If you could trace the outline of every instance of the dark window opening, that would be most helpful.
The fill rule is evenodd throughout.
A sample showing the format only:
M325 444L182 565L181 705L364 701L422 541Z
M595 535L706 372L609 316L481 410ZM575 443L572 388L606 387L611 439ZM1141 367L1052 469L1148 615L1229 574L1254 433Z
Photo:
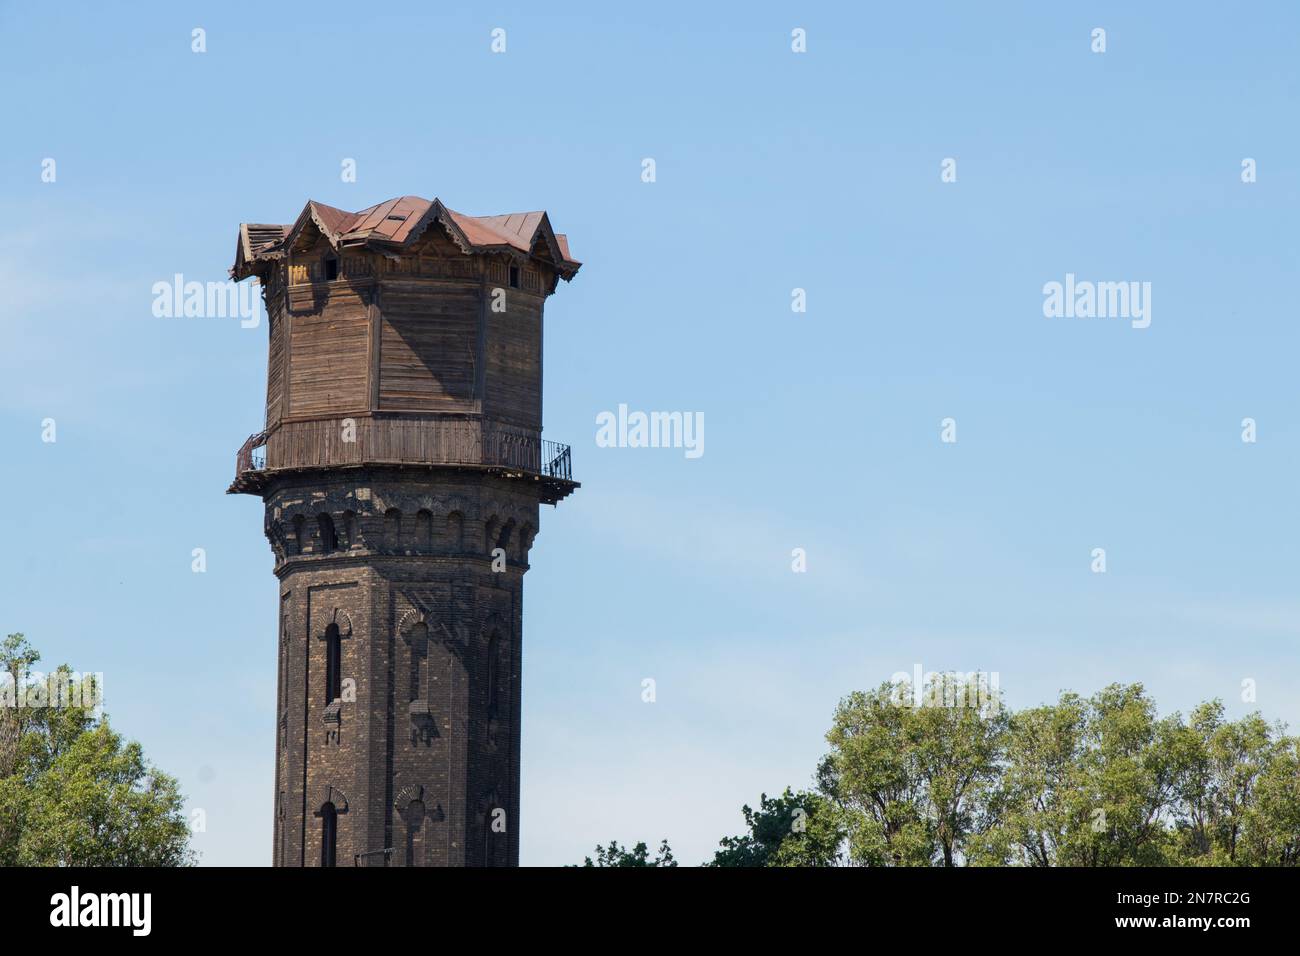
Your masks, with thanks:
M424 622L419 622L412 627L409 635L410 655L409 694L409 701L416 701L421 699L421 663L428 653L428 627Z
M405 865L410 868L418 865L418 850L422 841L422 824L425 813L424 803L420 801L413 801L408 807L406 815L406 842Z
M432 550L433 529L433 520L432 513L422 508L416 515L416 550L427 553Z
M321 806L320 815L322 822L321 867L335 867L336 863L337 828L337 812L335 806L332 802L328 802Z
M341 636L337 623L331 623L327 628L325 634L326 652L325 701L326 705L341 698Z
M401 519L401 512L396 509L388 509L385 514L385 548L394 551L400 549Z
M514 520L510 518L502 528L496 542L496 547L505 551L508 547L512 535L515 527Z
M326 281L337 280L339 272L339 263L336 258L330 257L324 260L324 277Z
M334 525L332 519L329 515L322 513L317 515L320 534L322 553L327 554L337 551L338 543Z
M519 275L520 271L518 266L510 266L509 271L509 284L511 288L519 288Z

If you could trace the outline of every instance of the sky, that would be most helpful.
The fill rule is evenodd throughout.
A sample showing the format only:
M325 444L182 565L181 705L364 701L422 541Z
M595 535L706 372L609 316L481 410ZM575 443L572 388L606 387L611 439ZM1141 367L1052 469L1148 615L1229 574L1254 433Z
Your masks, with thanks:
M277 591L257 498L225 495L239 446L264 416L266 331L229 318L155 318L155 282L224 280L241 222L290 222L309 198L352 211L410 193L473 215L545 208L584 267L546 303L545 437L571 444L579 492L544 514L525 583L521 864L576 864L599 843L669 840L680 863L702 863L763 793L810 786L837 700L905 671L993 671L1014 708L1141 681L1166 714L1220 697L1233 718L1255 710L1300 728L1297 340L1300 13L1294 4L1139 4L278 4L0 4L0 83L8 92L0 152L0 485L9 503L0 558L0 633L24 632L47 663L103 673L107 713L207 816L193 843L205 865L269 865L272 832ZM705 451L597 446L596 417L619 406L703 415ZM1047 317L1044 286L1067 278L1149 287L1147 328L1123 318Z

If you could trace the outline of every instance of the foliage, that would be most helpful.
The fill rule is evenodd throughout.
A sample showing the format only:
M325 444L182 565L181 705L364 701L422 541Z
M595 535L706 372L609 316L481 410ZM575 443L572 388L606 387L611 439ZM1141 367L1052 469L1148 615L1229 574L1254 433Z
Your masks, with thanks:
M1111 684L1089 698L1064 692L1056 703L1012 712L972 674L965 681L942 675L925 684L918 699L906 682L850 694L839 703L826 738L830 749L816 770L817 790L760 797L758 808L742 807L747 832L723 839L709 866L740 867L863 865L872 866L1300 866L1300 741L1255 713L1230 722L1220 701L1200 704L1185 720L1178 712L1162 718L1142 685ZM598 850L599 865L649 865L643 843L630 853L615 845Z
M818 770L821 790L846 816L849 861L860 865L953 866L963 862L973 838L986 826L986 803L996 779L1008 719L997 693L970 700L975 682L964 685L949 676L925 688L922 706L915 705L910 684L885 684L871 692L850 694L838 705L827 739L832 749Z
M176 780L148 766L139 743L125 741L111 729L106 716L96 716L94 685L77 682L67 665L55 669L53 684L67 686L69 703L32 696L29 668L40 659L21 634L10 634L0 646L0 666L7 675L6 706L0 707L0 865L55 866L173 866L193 863L182 799ZM19 694L27 703L17 707Z
M616 841L611 841L606 848L597 844L595 863L590 856L586 858L582 867L676 867L677 865L667 841L663 840L655 858L650 860L647 845L643 842L639 842L630 850L620 846Z
M844 831L837 809L831 802L819 794L803 791L795 793L788 787L781 796L772 799L762 793L757 812L747 805L742 808L748 832L740 836L724 838L710 865L720 867L751 867L790 866L811 867L836 865L840 860Z

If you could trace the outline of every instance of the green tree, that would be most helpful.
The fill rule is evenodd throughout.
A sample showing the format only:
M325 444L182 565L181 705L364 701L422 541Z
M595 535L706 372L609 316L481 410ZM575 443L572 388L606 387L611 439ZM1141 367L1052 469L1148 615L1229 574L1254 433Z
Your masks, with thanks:
M762 793L758 811L746 805L742 809L748 832L739 836L723 838L712 862L708 865L720 867L831 866L839 862L845 835L836 806L820 794L809 792L793 792L788 786L780 797L771 798Z
M910 683L883 684L873 692L854 692L840 702L827 738L832 750L819 769L820 789L843 811L851 862L867 865L953 866L963 862L987 820L986 803L997 777L1007 718L999 696L989 690L980 674L963 680L944 675L924 685L918 706Z
M1268 724L1257 712L1237 721L1225 721L1223 704L1217 700L1200 705L1192 714L1181 738L1183 759L1174 814L1177 851L1184 861L1198 865L1295 865L1300 838L1300 777L1294 765L1295 740L1286 737L1281 726Z
M1087 795L1080 790L1081 778L1078 772L1084 747L1087 706L1077 695L1065 694L1058 703L1010 714L1004 740L1002 769L986 806L988 826L974 841L970 862L979 865L1004 865L1053 866L1058 863L1062 845L1073 830L1091 820Z
M176 780L147 765L139 743L125 742L110 728L107 716L97 716L98 690L91 678L79 683L66 665L56 668L48 684L34 680L28 670L40 657L19 633L0 643L0 666L8 677L0 697L6 706L0 707L0 865L59 866L173 866L193 863L183 803ZM67 689L65 694L48 695L33 691L45 686Z
M1207 864L1235 862L1239 842L1254 801L1255 784L1269 762L1272 743L1268 726L1257 715L1238 722L1225 722L1222 703L1215 701L1196 708L1180 735L1181 771L1177 786L1176 850L1185 860Z
M1226 722L1221 701L1201 704L1185 722L1178 713L1159 720L1154 703L1140 684L1108 686L1086 701L1074 694L1063 694L1057 704L1025 710L1010 717L1000 777L987 805L991 824L978 839L970 861L985 865L1082 866L1176 865L1296 865L1300 860L1300 784L1294 740L1256 714Z
M1110 685L1086 701L1068 692L1056 704L1016 713L1008 724L1002 772L988 806L992 823L979 842L974 862L1057 866L1165 865L1175 861L1171 828L1176 798L1187 767L1189 738L1177 714L1159 721L1154 704L1140 684L1127 686Z
M1125 685L1111 684L1088 701L1083 750L1078 763L1074 799L1077 812L1071 815L1058 864L1077 866L1163 865L1173 862L1169 836L1169 812L1185 756L1181 744L1181 721L1176 714L1158 721L1155 706L1141 684Z
M1255 790L1255 804L1247 814L1238 847L1237 864L1253 866L1300 866L1300 742L1294 737L1279 739L1272 749L1270 762L1258 777Z
M597 845L595 863L590 856L584 859L583 867L674 867L678 866L666 839L661 842L657 855L650 860L647 846L644 842L640 842L630 849L622 847L615 841L611 841L607 846Z

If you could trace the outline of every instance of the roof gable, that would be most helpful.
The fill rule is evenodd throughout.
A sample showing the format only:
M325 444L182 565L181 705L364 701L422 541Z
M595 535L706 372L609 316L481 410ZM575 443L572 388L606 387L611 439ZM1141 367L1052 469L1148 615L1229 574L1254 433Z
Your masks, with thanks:
M409 246L435 221L441 223L466 254L501 250L550 260L565 280L573 278L582 264L570 255L567 237L554 232L544 211L473 217L448 209L436 198L430 201L417 196L402 196L352 213L309 200L295 221L288 225L240 224L240 241L231 275L238 280L256 272L258 263L282 257L310 228L318 231L336 250L345 244L371 246L378 249ZM538 251L539 244L544 246L544 255Z

